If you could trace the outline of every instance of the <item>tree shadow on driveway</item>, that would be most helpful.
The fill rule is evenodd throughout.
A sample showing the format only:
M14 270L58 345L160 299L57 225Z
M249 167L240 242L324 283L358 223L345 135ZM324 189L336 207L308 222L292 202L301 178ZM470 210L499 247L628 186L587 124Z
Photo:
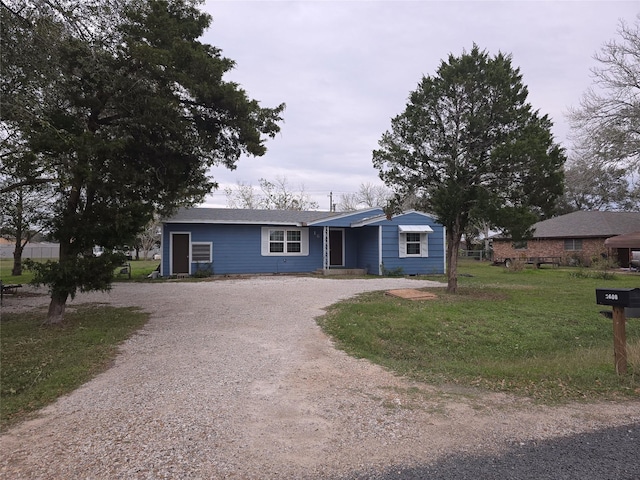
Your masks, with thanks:
M448 456L436 463L415 467L396 466L381 472L359 472L341 479L358 480L370 479L383 480L435 479L442 480L503 480L507 479L524 480L562 480L566 479L585 480L640 480L640 424L632 424L621 427L605 429L583 434L547 440L513 444L501 455L480 455L460 454Z

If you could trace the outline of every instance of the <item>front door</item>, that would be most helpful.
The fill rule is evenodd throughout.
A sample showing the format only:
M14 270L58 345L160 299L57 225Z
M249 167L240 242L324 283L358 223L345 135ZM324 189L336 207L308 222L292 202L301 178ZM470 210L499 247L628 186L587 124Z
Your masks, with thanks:
M171 273L175 275L178 274L189 274L190 270L189 266L190 262L189 255L189 248L190 234L180 234L174 233L172 236L172 269Z
M330 259L329 266L332 267L340 267L344 266L344 257L343 253L344 237L344 231L341 229L329 229L329 255Z

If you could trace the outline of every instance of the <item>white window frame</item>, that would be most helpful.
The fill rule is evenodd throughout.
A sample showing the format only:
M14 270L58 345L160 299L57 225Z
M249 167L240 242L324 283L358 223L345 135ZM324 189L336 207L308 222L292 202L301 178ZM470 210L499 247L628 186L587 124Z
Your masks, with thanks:
M407 256L421 256L421 238L420 233L412 232L406 232L405 235L405 243L407 252ZM417 252L411 252L409 251L416 247L417 247Z
M263 227L261 230L261 256L308 256L309 252L309 233L308 228L296 227L290 227ZM280 231L284 232L283 237L283 252L270 252L271 237L271 233L275 231ZM300 232L300 241L292 242L288 241L289 232ZM288 252L288 243L300 243L300 252Z
M196 263L211 263L212 261L212 242L192 242L191 245L191 262ZM196 245L200 246L204 246L203 245L208 247L208 259L206 260L200 260L196 259L196 257L194 253L194 248L192 248Z
M428 257L428 234L423 232L401 232L398 239L399 245L399 258L423 258ZM420 237L420 253L416 254L411 254L407 253L407 233L418 233ZM414 243L413 241L408 243Z

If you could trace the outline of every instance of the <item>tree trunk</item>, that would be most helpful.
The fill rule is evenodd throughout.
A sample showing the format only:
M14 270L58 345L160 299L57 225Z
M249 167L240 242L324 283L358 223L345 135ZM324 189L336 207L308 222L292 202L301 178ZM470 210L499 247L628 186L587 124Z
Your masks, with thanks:
M457 268L458 252L461 241L461 233L453 231L455 229L447 229L447 256L446 260L447 266L447 276L448 280L447 287L447 293L457 293L458 282L457 275Z
M22 259L23 247L20 240L17 238L15 248L13 254L13 261L12 276L17 276L22 275Z
M58 294L52 293L51 297L51 301L49 306L47 319L45 323L49 325L58 324L62 323L64 319L64 315L66 308L66 303L68 296L67 294Z
M44 324L59 324L63 322L66 308L66 303L69 296L69 292L64 290L65 287L60 288L60 285L51 284L51 300L49 306L47 318ZM71 242L69 238L61 238L59 242L59 256L58 263L63 270L65 265L69 263L69 259L74 255L71 252Z
M58 324L63 322L66 308L66 302L70 294L69 290L64 281L59 278L50 285L51 289L51 299L45 324ZM64 228L63 235L58 238L59 242L59 253L58 264L62 271L77 254L72 247L72 241ZM81 181L76 177L72 183L74 186L71 190L63 212L63 216L65 223L67 215L71 216L77 209L80 201ZM56 281L60 283L56 285Z
M12 276L18 276L22 274L22 254L24 246L22 242L23 238L23 193L22 189L19 189L18 194L18 199L16 207L17 212L15 230L15 246L13 256L13 261Z

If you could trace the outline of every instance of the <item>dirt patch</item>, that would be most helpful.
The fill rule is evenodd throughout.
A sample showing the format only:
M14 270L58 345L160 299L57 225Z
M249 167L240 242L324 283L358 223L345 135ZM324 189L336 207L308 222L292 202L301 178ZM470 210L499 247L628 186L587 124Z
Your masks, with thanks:
M421 300L433 300L439 298L436 294L429 292L419 290L415 289L396 289L387 291L386 293L392 296L416 301Z

